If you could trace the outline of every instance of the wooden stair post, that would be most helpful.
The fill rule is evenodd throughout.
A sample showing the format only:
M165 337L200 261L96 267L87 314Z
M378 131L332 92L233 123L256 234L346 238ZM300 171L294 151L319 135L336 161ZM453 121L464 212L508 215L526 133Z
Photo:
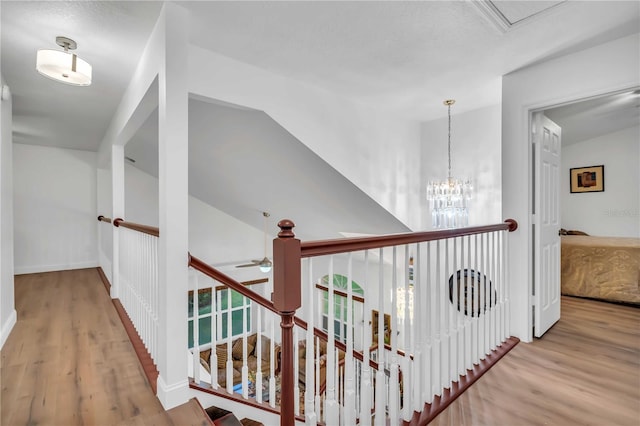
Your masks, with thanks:
M272 295L272 301L281 318L281 417L280 426L293 426L295 422L294 401L294 352L293 331L295 311L301 306L301 245L300 240L296 239L292 230L296 224L285 218L278 223L280 230L278 238L273 241L273 247L274 267L273 271L274 285L274 291Z

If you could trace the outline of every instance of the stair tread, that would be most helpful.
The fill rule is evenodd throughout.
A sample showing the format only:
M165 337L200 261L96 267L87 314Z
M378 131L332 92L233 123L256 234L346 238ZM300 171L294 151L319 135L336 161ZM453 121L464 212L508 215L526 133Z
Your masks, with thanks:
M219 426L243 426L243 425L237 418L233 413L229 413L213 421L214 425Z

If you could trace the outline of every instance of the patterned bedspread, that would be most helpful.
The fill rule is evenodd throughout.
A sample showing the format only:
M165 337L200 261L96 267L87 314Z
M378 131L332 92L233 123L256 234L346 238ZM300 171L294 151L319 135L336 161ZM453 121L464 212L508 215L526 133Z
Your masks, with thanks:
M562 294L594 298L606 300L640 304L640 239L635 238L602 237L586 236L562 236L561 257L561 282Z

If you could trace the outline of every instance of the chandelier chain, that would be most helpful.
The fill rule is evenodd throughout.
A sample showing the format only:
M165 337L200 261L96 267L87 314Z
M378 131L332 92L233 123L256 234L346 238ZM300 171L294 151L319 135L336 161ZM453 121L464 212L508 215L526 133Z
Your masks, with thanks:
M451 103L449 103L448 106L448 177L450 180L452 176L451 173Z

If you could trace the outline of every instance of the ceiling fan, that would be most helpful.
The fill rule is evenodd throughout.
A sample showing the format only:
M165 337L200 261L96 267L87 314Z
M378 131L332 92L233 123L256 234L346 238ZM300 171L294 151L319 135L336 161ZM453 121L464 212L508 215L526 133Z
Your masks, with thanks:
M264 220L264 253L265 255L263 259L259 260L251 260L252 263L239 265L235 266L238 268L259 266L260 270L265 273L269 272L272 267L272 263L267 256L267 218L271 215L267 212L263 212Z

